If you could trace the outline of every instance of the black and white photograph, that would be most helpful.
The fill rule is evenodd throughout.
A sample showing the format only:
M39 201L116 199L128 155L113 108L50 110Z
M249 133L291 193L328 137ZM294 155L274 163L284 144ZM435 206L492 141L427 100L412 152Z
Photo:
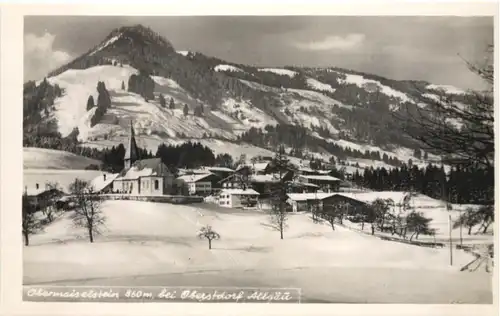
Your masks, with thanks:
M119 16L33 15L24 17L23 50L23 155L22 214L22 278L25 302L84 301L226 303L493 304L495 222L494 139L494 16L222 16Z

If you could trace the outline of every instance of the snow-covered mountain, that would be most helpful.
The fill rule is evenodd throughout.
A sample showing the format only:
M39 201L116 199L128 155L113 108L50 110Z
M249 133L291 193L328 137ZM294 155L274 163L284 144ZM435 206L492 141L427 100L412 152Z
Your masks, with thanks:
M399 81L339 68L271 67L257 67L229 62L190 51L176 51L170 42L148 28L137 25L115 29L103 41L75 60L48 74L45 84L61 88L61 93L52 97L49 105L43 108L30 106L29 101L43 82L25 84L25 126L44 124L65 137L78 129L78 139L90 146L113 145L127 137L131 120L139 138L145 141L142 145L154 151L160 142L179 142L185 139L202 139L206 142L239 142L239 136L253 128L261 129L265 134L266 126L289 125L306 129L308 136L318 140L319 145L310 146L309 151L326 157L333 154L327 143L351 150L374 151L406 161L410 158L419 163L421 157L413 157L413 151L420 145L403 135L400 123L394 120L393 113L411 108L425 107L444 95L455 98L459 103L465 92L457 88L417 81ZM103 82L111 100L111 105L100 118L95 118L97 107L88 108L89 96L98 101L97 82ZM143 96L139 88L130 89L131 77L150 77L154 85L153 98ZM34 130L25 128L25 134ZM165 99L166 105L162 104L161 97ZM358 158L358 164L364 163Z

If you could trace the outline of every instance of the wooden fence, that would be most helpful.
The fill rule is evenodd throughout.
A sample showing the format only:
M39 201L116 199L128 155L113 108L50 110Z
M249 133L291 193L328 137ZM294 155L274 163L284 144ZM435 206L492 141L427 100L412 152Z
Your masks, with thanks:
M204 198L200 196L168 195L146 196L140 195L118 194L96 194L95 197L101 200L127 200L140 201L160 203L183 204L200 203L204 201ZM70 194L69 198L73 197Z

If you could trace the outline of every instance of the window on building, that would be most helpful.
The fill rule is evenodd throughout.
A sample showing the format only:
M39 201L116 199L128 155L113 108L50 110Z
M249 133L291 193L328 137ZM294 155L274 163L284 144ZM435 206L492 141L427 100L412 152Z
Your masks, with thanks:
M157 190L159 189L159 181L157 180L155 180L154 185L154 189Z

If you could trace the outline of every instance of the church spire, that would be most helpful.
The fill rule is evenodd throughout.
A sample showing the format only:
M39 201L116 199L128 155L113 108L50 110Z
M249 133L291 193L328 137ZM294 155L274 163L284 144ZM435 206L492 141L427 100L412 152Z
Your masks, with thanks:
M129 140L124 159L124 165L126 169L130 168L133 164L134 162L138 160L138 150L135 138L135 134L134 132L132 120L130 122L130 135Z

